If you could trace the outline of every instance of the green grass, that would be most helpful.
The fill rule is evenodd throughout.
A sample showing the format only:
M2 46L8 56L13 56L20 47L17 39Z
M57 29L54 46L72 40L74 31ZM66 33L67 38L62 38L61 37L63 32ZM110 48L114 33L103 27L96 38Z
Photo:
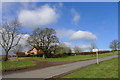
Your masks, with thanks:
M78 61L83 60L92 59L96 58L96 55L78 55L74 56L69 56L57 58L49 58L43 59L40 57L21 57L17 59L20 59L26 60L37 61ZM109 53L99 54L99 58L105 57L109 55L118 54L118 52L113 52Z
M118 78L118 58L114 58L109 60L108 60L100 63L99 65L95 64L82 69L72 73L61 78Z
M23 68L33 66L37 65L35 63L27 61L13 61L9 60L7 61L2 61L2 70L12 69L17 68Z

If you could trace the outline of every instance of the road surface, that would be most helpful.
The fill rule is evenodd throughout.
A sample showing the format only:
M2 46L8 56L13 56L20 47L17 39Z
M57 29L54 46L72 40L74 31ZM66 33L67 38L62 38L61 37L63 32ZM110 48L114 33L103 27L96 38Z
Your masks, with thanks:
M96 59L93 60L81 61L67 64L56 66L49 67L42 69L30 71L18 73L15 73L4 75L3 78L51 78L51 77L59 75L65 73L69 72L73 70L79 69L83 67L85 67L89 65L94 64L96 63ZM110 56L102 58L99 59L100 62L106 60L116 57L118 57L118 55L113 55L111 56Z

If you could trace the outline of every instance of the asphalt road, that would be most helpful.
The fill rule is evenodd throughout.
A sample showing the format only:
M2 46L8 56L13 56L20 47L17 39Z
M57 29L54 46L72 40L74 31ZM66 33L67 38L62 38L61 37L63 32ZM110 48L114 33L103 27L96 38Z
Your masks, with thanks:
M4 77L2 78L51 78L51 77L59 75L65 73L69 72L73 70L79 69L83 67L85 67L89 65L94 64L96 63L96 59L93 60L81 61L67 64L56 66L49 67L42 69L32 71L28 71L19 73L14 73L2 76ZM118 57L118 55L114 55L110 56L102 58L99 59L100 62L106 60L108 60L115 57Z

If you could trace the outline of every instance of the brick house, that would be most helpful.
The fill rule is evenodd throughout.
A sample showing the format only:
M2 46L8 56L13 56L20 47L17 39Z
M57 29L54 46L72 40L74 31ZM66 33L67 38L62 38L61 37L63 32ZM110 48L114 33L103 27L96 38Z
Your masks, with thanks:
M33 48L27 52L25 52L25 55L33 54L31 55L43 54L43 51L41 50L35 49L37 48Z

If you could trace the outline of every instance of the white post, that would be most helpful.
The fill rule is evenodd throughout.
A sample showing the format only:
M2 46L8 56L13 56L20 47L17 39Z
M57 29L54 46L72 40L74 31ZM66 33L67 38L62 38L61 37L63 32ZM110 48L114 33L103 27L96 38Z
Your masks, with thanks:
M96 51L96 56L97 54L96 58L97 56L97 64L99 64L98 57L98 51Z
M96 56L97 64L99 64L98 55L98 53L99 49L94 49L91 51L96 52Z
M43 59L45 59L45 55L43 53Z

